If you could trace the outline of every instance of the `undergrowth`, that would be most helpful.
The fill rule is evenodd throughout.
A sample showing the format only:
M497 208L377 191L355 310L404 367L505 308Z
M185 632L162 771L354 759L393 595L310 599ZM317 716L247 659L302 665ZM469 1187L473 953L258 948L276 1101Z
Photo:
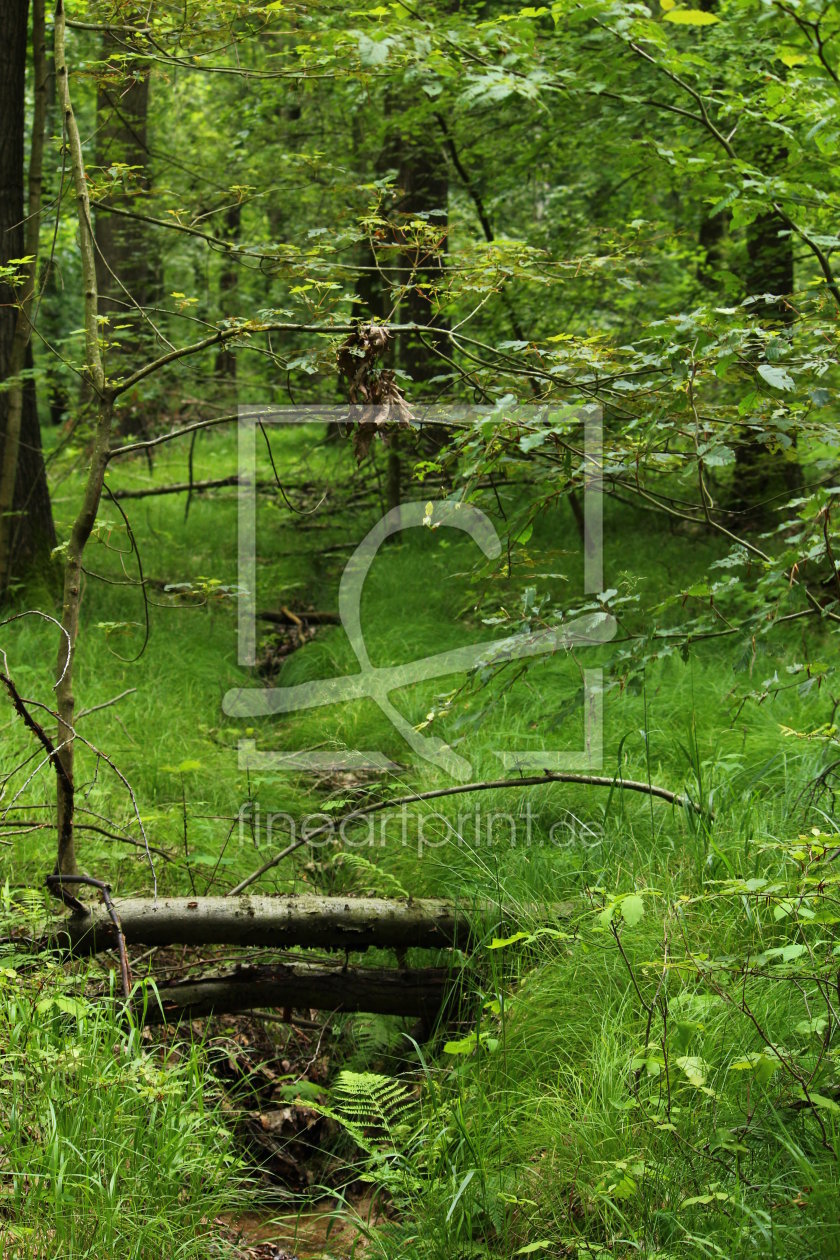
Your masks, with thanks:
M355 1077L339 1077L324 1107L353 1137L346 1184L363 1175L392 1204L391 1221L361 1227L371 1254L431 1260L479 1256L813 1257L838 1255L838 1122L835 819L829 779L834 699L800 664L832 646L820 627L759 640L746 655L725 637L650 660L644 672L619 676L605 698L603 774L656 782L688 796L701 812L614 790L555 784L424 803L382 828L357 827L345 848L310 846L263 878L259 890L483 898L518 907L519 932L482 941L464 966L465 999L458 1021L425 1046L370 1016L347 1020L344 1047ZM141 500L130 515L151 587L147 654L131 663L145 636L141 592L88 579L78 674L82 709L134 691L81 721L84 733L130 780L152 845L161 892L224 892L285 843L284 823L266 835L267 814L339 816L368 801L447 784L434 766L410 769L401 739L370 700L299 713L273 724L228 719L220 707L225 691L255 682L236 657L236 502L228 491L194 501L186 524L178 497ZM13 951L0 960L0 1015L4 1060L0 1173L4 1256L207 1256L207 1240L239 1174L217 1094L200 1049L185 1043L162 1059L73 973ZM534 585L562 599L575 567L572 520L558 507L501 579L477 575L470 543L422 530L381 552L361 607L371 660L389 665L496 635L496 612L527 604ZM504 777L502 752L531 747L580 748L580 664L571 654L525 671L417 684L391 697L420 730L452 742L478 779ZM338 508L317 531L269 496L261 510L267 559L259 572L261 606L334 610L343 560L381 510L375 496L359 509ZM90 749L80 751L80 808L83 864L123 895L151 888L145 845L120 781ZM722 550L703 537L662 536L618 507L608 513L606 570L614 588L687 587ZM18 906L51 867L50 788L30 762L4 783L7 907ZM381 748L396 767L385 776L249 772L237 764L239 739L269 750ZM4 628L3 646L20 692L49 704L54 633L30 618ZM358 670L342 627L328 625L283 662L275 686ZM285 436L283 473L340 487L347 454L310 430ZM89 568L117 581L134 571L117 513L105 508ZM236 465L233 441L215 436L198 447L195 477L225 476ZM4 774L33 753L27 734L8 709L1 717ZM145 485L151 475L140 462L114 470L121 486ZM154 479L182 480L179 455L162 454Z

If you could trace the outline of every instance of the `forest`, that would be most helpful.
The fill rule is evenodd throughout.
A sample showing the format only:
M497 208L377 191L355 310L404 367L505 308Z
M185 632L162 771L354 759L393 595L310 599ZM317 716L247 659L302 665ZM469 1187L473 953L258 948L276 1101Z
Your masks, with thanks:
M840 615L840 4L835 0L393 0L357 7L319 0L0 0L0 1254L4 1260L508 1260L522 1256L561 1260L799 1260L840 1257L840 674L835 653Z

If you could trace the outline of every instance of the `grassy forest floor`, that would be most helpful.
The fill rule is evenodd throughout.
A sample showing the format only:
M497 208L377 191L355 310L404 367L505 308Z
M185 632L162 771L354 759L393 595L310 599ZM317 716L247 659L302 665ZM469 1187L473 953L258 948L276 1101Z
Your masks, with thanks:
M833 798L817 781L831 759L831 740L796 738L833 720L833 698L796 666L832 652L818 625L798 623L750 646L726 636L670 653L605 696L603 772L689 792L703 815L632 793L558 783L483 795L479 820L505 812L515 821L475 836L475 797L428 802L382 842L304 849L261 878L259 891L478 897L521 907L519 939L446 957L464 985L459 1017L422 1044L409 1020L296 1012L298 1029L270 1017L218 1018L165 1034L123 1029L95 993L114 984L112 959L67 967L8 943L0 960L0 1031L7 1067L0 1089L0 1235L4 1256L147 1257L268 1254L273 1217L287 1254L312 1257L704 1256L789 1258L839 1255L836 923ZM84 710L130 694L84 719L83 732L129 779L153 845L160 892L225 893L286 842L256 822L271 813L340 815L364 800L447 785L443 772L408 760L405 744L372 702L362 701L252 724L225 718L220 701L230 687L254 685L253 673L236 663L237 500L232 488L193 496L186 522L184 495L124 500L148 577L150 637L142 659L144 606L119 512L108 503L87 556L88 577L76 694ZM421 529L382 550L366 585L361 614L371 660L392 665L499 634L493 613L520 606L532 586L563 599L580 584L579 540L567 505L542 515L503 579L476 575L474 544ZM334 612L344 559L381 512L369 465L353 473L348 448L307 427L272 437L290 504L271 491L260 498L259 606ZM457 745L478 779L502 776L499 750L580 746L580 663L571 653L485 679L445 703L462 679L418 684L395 699L410 721ZM688 590L726 550L727 543L607 504L604 580L653 609L664 591ZM33 761L5 785L3 931L36 935L49 908L41 888L53 861L49 782ZM79 752L80 863L123 895L150 893L152 879L125 787L89 749ZM330 624L260 644L261 679L286 686L358 669L342 627ZM243 738L277 750L381 749L401 768L386 775L240 771L236 744ZM4 628L3 649L20 692L49 704L55 630L29 618ZM110 485L125 490L185 480L185 454L172 444L154 460L114 463ZM237 467L234 437L202 435L195 453L195 479L227 476ZM133 958L134 976L186 974L219 950ZM61 537L78 493L77 473L63 455L53 487ZM4 769L34 752L10 707L0 718ZM352 1127L352 1103L333 1090L339 1072L359 1107L380 1106L379 1123ZM527 491L513 485L483 505L496 516ZM294 1239L298 1211L336 1220L335 1230L314 1233L310 1214ZM552 905L573 901L573 917L557 920ZM417 965L442 958L412 950ZM238 1243L233 1221L250 1223ZM409 497L436 497L427 484Z

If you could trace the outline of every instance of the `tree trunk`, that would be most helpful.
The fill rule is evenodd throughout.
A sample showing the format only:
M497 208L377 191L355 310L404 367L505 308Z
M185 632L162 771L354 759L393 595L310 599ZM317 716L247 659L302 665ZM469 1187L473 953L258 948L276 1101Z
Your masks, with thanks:
M357 951L372 947L393 949L465 946L476 931L500 930L536 913L536 908L502 909L488 904L465 908L442 900L397 901L380 898L330 897L307 895L279 897L261 896L172 898L162 899L135 898L114 902L126 944L134 946L211 945L282 948L300 946ZM117 947L117 931L105 907L94 907L85 916L74 915L62 921L52 937L52 943L86 955ZM574 903L560 903L549 908L552 917L570 917Z
M98 80L96 158L100 179L106 180L109 172L113 183L107 196L99 201L96 208L96 249L95 258L99 315L108 318L106 359L109 377L124 376L151 357L156 336L144 308L151 304L158 287L153 247L148 238L148 227L139 220L109 210L128 211L139 207L150 188L147 130L149 99L149 75L147 65L139 58L125 60L125 41L106 31L103 35L101 55L106 65ZM149 428L141 403L126 411L122 426L140 434Z
M332 1012L361 1011L399 1016L414 1016L434 1020L457 985L457 975L446 969L399 970L295 964L240 968L231 974L157 985L157 996L150 994L147 1010L135 1014L147 1024L157 1024L258 1008L314 1008Z
M404 224L402 235L407 244L399 263L410 272L402 278L408 285L401 307L401 321L444 327L446 322L434 310L437 295L443 287L448 226L448 189L447 166L437 139L437 127L430 127L425 135L402 136L398 183L402 193L397 209ZM400 340L400 365L411 377L415 385L409 394L412 402L428 394L427 382L446 367L435 351L446 346L446 339L406 334ZM411 228L412 220L418 220L427 225L425 230Z
M744 269L744 296L759 298L751 310L754 315L775 328L781 336L786 336L795 318L795 309L789 299L795 287L793 237L783 221L772 210L759 216L746 230L746 261ZM762 436L750 434L737 445L732 508L756 524L761 524L772 511L798 490L802 483L801 468L796 458L796 440L794 431L789 459L783 454L768 450ZM772 165L781 165L786 155L778 152L772 159ZM777 300L768 303L761 300L763 294L773 294Z
M715 215L707 215L702 218L698 235L698 243L702 252L697 269L697 278L706 289L715 290L717 282L717 273L722 261L723 247L730 216L727 211L722 211Z
M38 569L46 570L55 537L43 458L32 369L29 317L32 311L37 259L20 272L22 283L18 290L0 280L0 378L5 382L16 377L18 382L0 393L0 595L7 590L10 582L23 579ZM0 144L0 265L8 265L10 259L36 254L40 209L45 85L43 35L43 1L37 0L33 20L35 51L35 104L29 190L30 216L24 228L24 122L28 3L0 0Z
M219 282L219 308L222 321L236 316L239 278L239 265L229 252L224 256ZM234 410L237 400L237 361L235 351L223 345L216 354L214 371L226 405ZM242 206L238 203L228 207L225 213L223 238L233 246L238 244L240 238Z
M68 68L66 58L64 0L57 0L55 15L55 67L75 196L83 280L86 377L96 413L95 428L83 497L65 548L62 624L65 634L60 639L57 658L56 702L59 716L56 741L57 813L58 845L56 871L64 875L77 874L74 829L75 651L79 628L83 554L94 526L101 497L110 444L114 397L107 383L100 347L95 253L88 186L80 134L71 99Z

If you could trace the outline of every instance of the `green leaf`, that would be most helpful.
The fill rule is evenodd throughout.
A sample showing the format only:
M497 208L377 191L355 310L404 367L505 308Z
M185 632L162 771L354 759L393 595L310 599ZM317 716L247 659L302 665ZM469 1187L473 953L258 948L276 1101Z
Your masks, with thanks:
M379 41L374 40L364 34L359 34L358 41L358 46L361 63L365 66L382 66L387 62L392 41L389 37Z
M545 429L524 435L519 440L519 446L523 453L527 453L543 445L547 439L548 434Z
M640 922L644 915L644 903L640 896L633 894L622 899L620 903L620 911L623 918L628 927L633 928Z
M748 1070L753 1071L756 1081L763 1085L769 1083L779 1066L778 1060L761 1052L751 1052L743 1058L733 1062L729 1065L731 1070L738 1071Z
M531 934L520 931L507 938L496 938L495 936L487 948L492 949L503 949L521 940L530 939Z
M548 1240L542 1240L525 1245L513 1254L517 1256L532 1254L554 1248L554 1244Z
M808 1092L807 1099L804 1091L799 1091L799 1097L804 1101L810 1101L814 1107L828 1112L832 1114L840 1114L840 1106L833 1098L811 1091Z
M783 368L767 364L760 364L757 369L759 376L772 387L780 390L791 391L795 388L795 382L788 372Z
M677 1066L681 1068L691 1085L696 1088L700 1088L705 1084L706 1078L705 1063L700 1057L694 1056L682 1056L676 1059Z
M199 771L202 767L202 763L194 759L188 759L176 765L164 765L160 767L163 772L174 774L184 774Z
M717 23L721 20L714 14L703 10L674 8L664 13L664 20L677 24L685 25L700 26Z
M452 1055L468 1055L472 1053L479 1044L484 1044L488 1037L488 1033L477 1034L473 1032L461 1039L448 1041L443 1047L444 1053Z
M599 914L598 919L601 926L605 928L608 928L612 922L616 907L614 902L603 909Z

